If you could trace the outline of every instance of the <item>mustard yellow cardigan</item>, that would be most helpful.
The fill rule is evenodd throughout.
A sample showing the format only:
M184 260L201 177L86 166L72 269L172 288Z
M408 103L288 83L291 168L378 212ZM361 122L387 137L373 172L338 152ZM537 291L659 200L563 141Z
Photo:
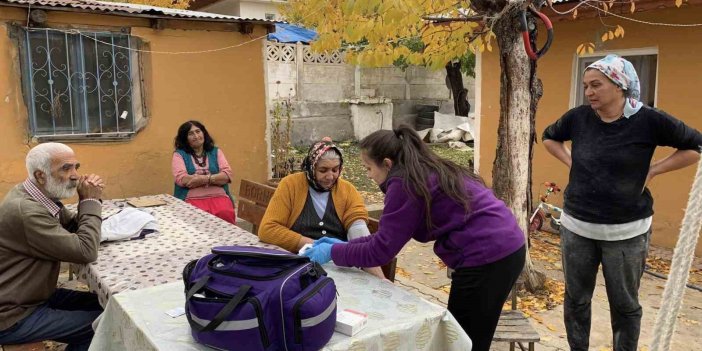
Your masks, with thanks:
M291 230L290 229L302 212L308 195L308 185L304 171L286 176L281 180L270 202L262 219L258 233L260 241L276 245L286 250L296 253L302 235ZM331 195L336 213L347 231L352 223L360 219L368 222L368 214L362 198L355 187L349 181L339 178L337 183L331 191Z

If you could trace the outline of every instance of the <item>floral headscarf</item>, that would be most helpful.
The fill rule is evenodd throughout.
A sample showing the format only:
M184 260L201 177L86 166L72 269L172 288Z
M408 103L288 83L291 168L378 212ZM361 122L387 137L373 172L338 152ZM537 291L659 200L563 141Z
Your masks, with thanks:
M340 163L339 168L340 173L343 165L343 158L341 150L335 145L330 137L324 137L321 141L316 143L309 149L307 157L302 161L302 170L305 172L308 183L313 189L319 192L323 192L330 191L330 189L325 189L317 183L315 176L315 168L321 156L326 152L333 149L339 156Z
M624 117L628 118L640 110L643 105L638 99L640 98L640 84L638 76L631 62L614 54L610 54L588 66L586 70L592 68L597 69L610 79L615 84L627 92L627 97L625 98Z

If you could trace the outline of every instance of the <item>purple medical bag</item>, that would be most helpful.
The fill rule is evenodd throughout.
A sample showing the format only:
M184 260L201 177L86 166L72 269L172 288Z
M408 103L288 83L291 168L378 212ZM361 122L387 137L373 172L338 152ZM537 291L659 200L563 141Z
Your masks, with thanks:
M213 247L212 253L187 264L183 272L186 297L185 311L195 340L210 347L224 350L269 351L276 350L297 351L318 350L324 347L333 334L336 321L336 287L334 282L319 265L304 257L277 250L242 246Z

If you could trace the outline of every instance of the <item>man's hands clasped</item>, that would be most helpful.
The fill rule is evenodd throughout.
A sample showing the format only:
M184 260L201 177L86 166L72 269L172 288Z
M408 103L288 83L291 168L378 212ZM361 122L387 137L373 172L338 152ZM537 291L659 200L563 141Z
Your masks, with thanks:
M102 191L106 185L99 175L91 174L87 175L81 175L78 181L77 191L80 199L101 199L102 195Z

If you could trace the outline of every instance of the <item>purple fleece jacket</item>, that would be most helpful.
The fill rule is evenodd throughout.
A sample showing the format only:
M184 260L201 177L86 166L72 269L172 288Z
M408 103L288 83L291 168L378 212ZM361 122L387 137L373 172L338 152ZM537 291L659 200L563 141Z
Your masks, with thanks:
M335 264L341 266L370 267L379 266L387 263L398 254L404 245L412 238L423 243L435 240L434 251L449 268L472 267L479 266L498 261L521 248L525 242L524 236L509 208L493 194L492 190L473 180L465 178L465 186L472 195L470 206L472 211L467 215L462 205L454 201L440 189L435 174L429 178L428 184L431 196L431 218L434 228L430 232L426 226L424 201L413 192L409 193L405 190L402 177L390 177L385 181L386 191L384 211L380 219L378 232L374 235L359 238L344 244L334 244L330 253Z

